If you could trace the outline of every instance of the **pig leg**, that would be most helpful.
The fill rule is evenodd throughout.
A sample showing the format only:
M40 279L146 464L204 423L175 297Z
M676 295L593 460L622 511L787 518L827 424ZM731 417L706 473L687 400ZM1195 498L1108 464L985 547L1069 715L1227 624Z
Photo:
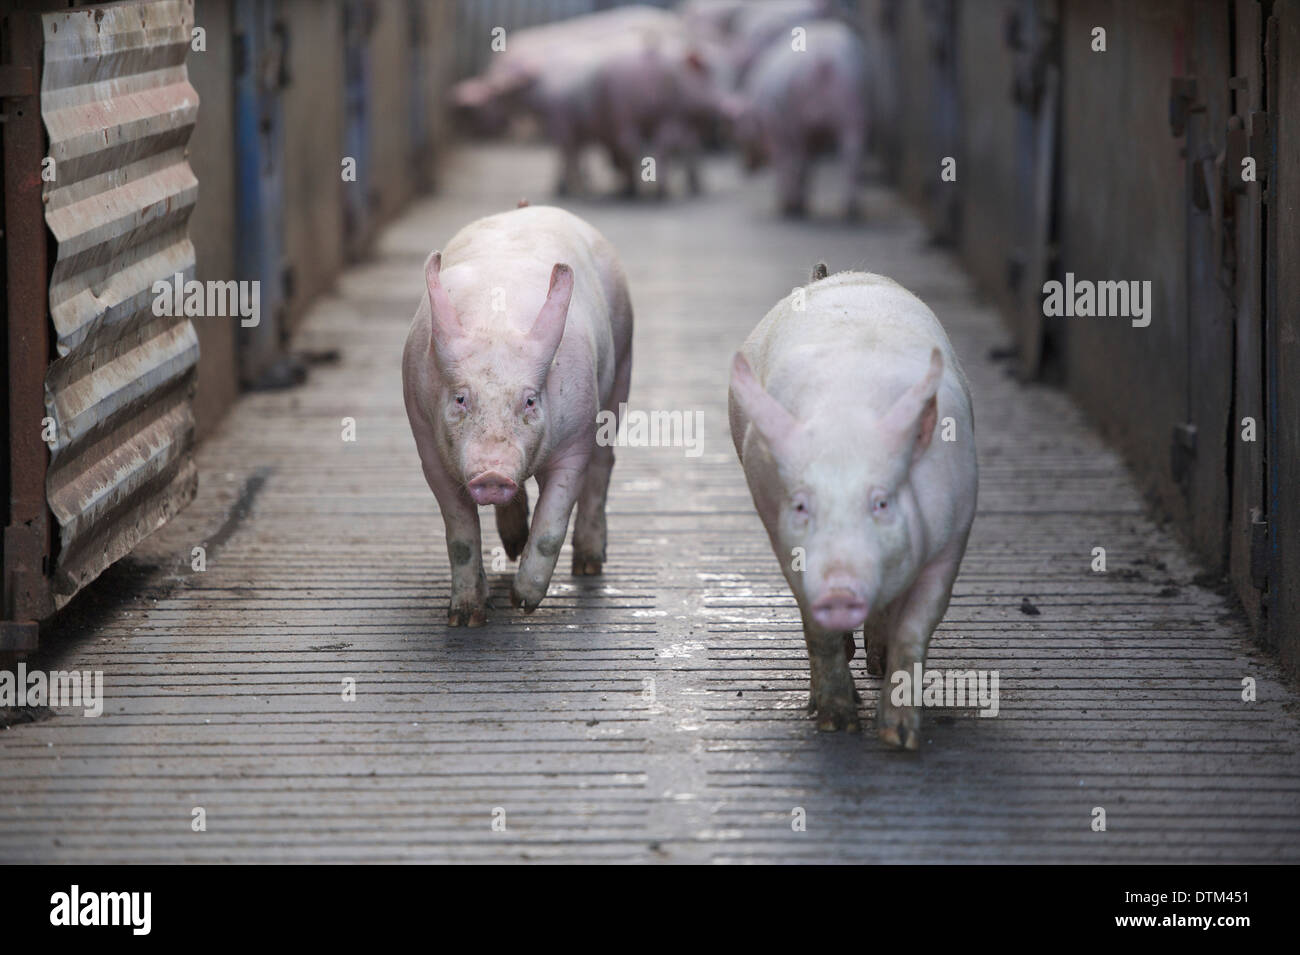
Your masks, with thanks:
M870 675L877 676L883 675L889 632L895 604L891 603L871 615L865 623L863 638L866 670Z
M541 490L536 506L528 539L512 587L511 604L530 613L535 610L545 596L567 531L570 518L588 466L586 457L580 460L572 458L537 475Z
M810 713L816 713L818 731L859 731L857 696L848 662L846 635L851 646L852 634L823 630L805 615L803 627L810 662L811 678Z
M895 706L891 699L892 675L901 671L912 672L914 664L920 664L924 673L925 656L931 635L945 614L960 564L964 547L956 547L938 557L922 570L899 604L890 629L887 651L887 666L882 682L877 713L877 728L880 739L887 744L911 750L920 748L921 708L910 705Z
M560 196L577 195L581 189L580 151L576 143L562 143L561 148L561 173L556 188L556 194Z
M464 491L439 475L426 471L426 477L434 493L444 520L446 540L451 571L451 597L448 615L448 626L455 627L463 626L478 627L486 623L487 583L482 563L480 526L477 507Z
M844 217L849 220L857 220L862 213L856 197L858 180L864 157L865 135L863 128L855 123L851 123L841 131L839 152L843 168L845 194Z
M613 163L625 179L621 195L625 198L635 198L637 194L637 184L639 176L639 141L635 130L629 122L623 121L618 124L610 152Z
M773 164L777 182L777 188L781 214L788 217L801 217L806 214L807 169L808 161L805 144L791 136L776 153Z
M578 501L573 537L572 575L596 575L601 574L606 550L606 525L605 508L608 486L615 457L612 446L597 446L587 467Z
M674 166L680 164L684 169L689 195L699 195L702 190L699 168L700 143L698 135L680 120L675 120L668 124L669 128L668 138L670 144L664 153L671 157Z
M609 482L615 458L613 447L597 445L587 468L578 504L573 537L573 552L572 571L573 575L593 575L601 573L606 551L607 532L606 525L606 501ZM630 388L631 355L629 350L619 362L611 395L603 410L610 412L617 422L621 407L626 404Z
M578 131L571 120L557 112L551 116L548 125L549 138L559 147L561 158L561 169L556 188L557 196L577 195L582 189L580 164L581 154L581 139Z

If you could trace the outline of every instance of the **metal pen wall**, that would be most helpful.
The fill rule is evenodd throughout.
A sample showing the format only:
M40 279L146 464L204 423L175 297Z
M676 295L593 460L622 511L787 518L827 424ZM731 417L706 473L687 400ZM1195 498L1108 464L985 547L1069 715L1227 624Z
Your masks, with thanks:
M427 183L449 130L441 111L451 79L455 5L449 0L412 0L399 4L304 0L154 0L67 7L36 1L4 15L11 69L4 71L6 180L5 341L5 470L4 599L0 654L33 649L37 623L189 502L198 481L192 457L196 405L211 428L235 396L237 379L256 385L290 383L298 365L285 346L294 321L330 284L348 254L362 256L375 229ZM263 310L257 326L242 327L239 316L159 316L154 313L155 281L258 281ZM369 68L350 76L345 68L349 17L360 20L352 39ZM364 213L359 229L344 213L350 200ZM43 159L57 163L57 176L41 177ZM342 174L347 159L358 161L355 181ZM49 236L50 260L31 255Z
M1296 0L1156 0L1138 5L1099 0L968 0L952 10L944 3L881 0L861 6L868 30L885 21L902 96L894 126L880 137L896 146L899 185L924 209L936 238L954 242L980 285L1001 308L1019 349L1019 373L1061 381L1125 457L1149 499L1170 516L1210 573L1224 576L1259 632L1295 671L1300 662L1300 382L1296 374L1297 192L1300 185L1295 128L1300 121L1300 32ZM1044 317L1044 281L1150 281L1151 324L1140 328L1121 318ZM961 100L954 110L942 73L950 34ZM949 153L956 161L957 179L941 182L938 162Z

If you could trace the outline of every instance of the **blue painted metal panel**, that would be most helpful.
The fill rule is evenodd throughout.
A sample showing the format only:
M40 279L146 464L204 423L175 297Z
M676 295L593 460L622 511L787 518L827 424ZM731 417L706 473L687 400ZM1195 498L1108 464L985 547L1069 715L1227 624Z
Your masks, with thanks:
M356 181L344 183L344 219L346 234L345 248L349 258L358 258L364 251L371 227L371 200L369 152L370 134L369 122L370 70L368 43L374 20L373 11L368 0L346 0L343 6L344 66L345 75L344 98L345 109L344 140L345 156L355 160Z
M260 282L261 319L255 327L240 327L238 334L241 374L245 384L255 387L267 383L281 357L280 332L285 295L283 283L284 248L283 111L280 91L284 78L284 39L279 0L235 0L235 116L237 219L238 233L237 266L241 279Z
M430 154L432 147L429 119L429 97L432 71L429 59L429 29L422 0L407 0L408 38L411 45L410 68L410 82L408 102L408 120L412 166L416 187L422 189L429 185Z

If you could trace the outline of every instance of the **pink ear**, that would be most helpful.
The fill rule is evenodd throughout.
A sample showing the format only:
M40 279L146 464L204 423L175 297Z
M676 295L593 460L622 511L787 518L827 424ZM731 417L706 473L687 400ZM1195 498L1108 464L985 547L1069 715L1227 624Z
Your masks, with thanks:
M910 441L911 447L911 460L915 461L930 443L937 423L937 392L942 379L944 364L942 354L938 348L933 348L929 366L923 379L914 385L897 400L882 420L882 427L895 441L899 450L905 449Z
M730 386L732 394L740 407L767 443L774 454L779 455L791 438L798 426L798 421L774 398L766 391L754 374L747 360L741 352L737 352L733 360Z
M440 251L434 251L427 259L425 265L425 275L431 310L431 324L432 332L430 346L435 351L446 353L454 350L454 341L463 334L463 330L452 304L440 281L441 255Z
M567 313L574 287L574 277L572 269L567 264L556 264L553 269L546 299L528 336L546 356L547 364L552 359L562 340L567 318Z

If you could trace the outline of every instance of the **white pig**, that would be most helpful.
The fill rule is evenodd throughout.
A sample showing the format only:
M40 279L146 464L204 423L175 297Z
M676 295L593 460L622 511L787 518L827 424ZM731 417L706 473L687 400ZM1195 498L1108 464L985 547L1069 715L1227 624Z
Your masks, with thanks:
M403 356L403 396L424 472L442 513L451 568L450 626L481 626L486 620L487 587L482 560L478 506L493 505L506 554L512 559L522 554L511 591L512 604L532 613L545 596L576 502L577 514L573 536L573 573L600 574L606 547L605 499L614 458L612 447L596 444L598 411L615 413L627 399L630 378L632 313L623 271L612 246L590 225L563 209L527 206L471 222L425 262L427 292L415 314ZM530 525L525 479L537 477L540 493Z
M749 170L770 161L774 169L780 207L784 215L801 216L807 212L809 183L814 157L827 150L838 149L844 193L844 214L852 219L860 213L855 194L865 153L869 102L866 95L866 59L863 44L853 29L838 21L822 20L809 23L805 30L806 49L793 48L789 34L763 48L746 75L743 98L747 104L730 106L735 135Z
M920 300L887 277L848 271L825 277L821 265L810 285L779 302L761 321L732 361L729 424L752 496L801 613L811 669L810 709L822 730L858 729L857 699L848 663L853 653L853 632L864 624L868 671L885 674L876 717L880 739L892 745L916 750L920 741L920 712L914 707L892 705L890 675L923 664L929 639L946 611L975 512L978 480L970 391L950 342L935 315ZM940 421L948 433L935 438Z

